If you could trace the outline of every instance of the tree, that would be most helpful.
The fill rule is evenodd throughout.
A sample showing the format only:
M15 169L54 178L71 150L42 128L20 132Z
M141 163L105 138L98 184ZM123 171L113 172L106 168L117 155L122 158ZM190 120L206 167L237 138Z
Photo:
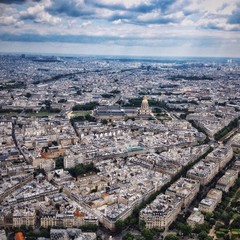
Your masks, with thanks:
M69 173L74 177L77 177L83 174L89 173L91 172L95 172L95 173L99 172L99 169L96 168L92 162L88 164L82 164L82 163L75 166L75 167L68 169Z
M60 103L66 103L67 101L67 99L61 99L57 102Z
M225 226L221 223L220 222L216 222L215 227L216 232L217 231L221 228Z
M102 122L101 123L105 125L109 124L108 123L108 120L104 119L100 121Z
M230 234L228 234L224 236L224 240L230 240L231 239L229 235Z
M210 213L206 213L205 218L205 219L208 223L212 217L212 214Z
M76 93L78 95L82 95L82 93L79 89Z
M134 240L135 239L133 234L131 232L127 232L127 234L121 239L126 240Z
M113 90L109 93L118 94L121 92L119 90L115 89ZM117 80L118 81L116 78L115 81Z
M201 240L212 240L212 237L208 236L207 232L203 231L201 231L198 235L198 239Z
M129 220L129 225L133 226L137 225L138 221L138 219L134 217L130 217Z
M166 240L179 240L179 237L173 234L170 234L166 236L165 239Z
M179 223L178 225L178 229L181 231L184 236L187 236L191 234L192 233L192 229L190 225L182 223Z
M235 218L231 224L231 227L234 228L238 228L240 225L240 216L237 216L236 219Z
M224 211L221 217L225 224L228 225L230 220L231 220L231 218L230 213L229 213L225 211Z
M205 223L203 224L196 224L194 229L194 233L199 233L203 231L207 232L208 230L208 228L206 224Z
M76 104L78 105L73 106L72 110L75 111L83 110L84 111L92 110L97 106L100 104L97 102L90 102L88 103L86 103L83 105Z
M55 169L60 169L64 168L64 157L62 156L60 156L56 158L55 165Z
M220 219L222 214L222 212L218 210L216 210L215 209L214 214L215 219Z
M145 228L146 224L146 222L142 220L140 220L139 223L139 228L140 230Z
M92 116L89 114L88 113L85 117L86 121L92 122L96 122L96 119Z
M25 97L29 98L33 95L31 93L27 92L25 95Z
M154 238L155 234L154 230L153 232L152 229L145 228L140 232L142 232L142 236L143 235L145 239L150 240L152 240Z
M33 175L34 173L34 177L35 177L39 174L41 173L42 174L45 176L46 176L46 173L44 169L40 168L39 169L35 169Z
M125 225L124 221L120 219L121 220L117 220L115 224L116 230L117 232L121 232L125 227Z

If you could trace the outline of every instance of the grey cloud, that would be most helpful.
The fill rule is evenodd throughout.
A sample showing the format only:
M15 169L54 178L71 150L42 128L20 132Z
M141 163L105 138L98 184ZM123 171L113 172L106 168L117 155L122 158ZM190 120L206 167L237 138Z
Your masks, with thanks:
M6 4L22 4L28 1L26 0L0 0L0 5L1 3ZM32 0L35 2L39 2L42 0Z
M57 15L60 14L64 14L71 17L85 17L87 18L93 16L95 12L94 8L90 7L85 4L81 6L77 5L76 2L75 2L71 0L67 1L61 0L53 0L53 5L45 9L51 14Z
M147 13L153 11L154 9L158 9L164 12L174 3L178 0L153 0L149 3L145 4L143 3L135 6L129 7L127 7L122 4L116 4L112 3L110 4L102 3L97 0L92 0L91 3L96 7L100 8L104 8L112 10L124 10L132 12L145 13Z
M26 2L26 0L0 0L0 3L7 4L21 4Z
M233 14L229 16L228 21L229 24L240 24L240 4L237 9L232 13Z
M114 4L114 0L110 5L97 0L93 0L85 1L82 5L78 5L75 1L71 0L67 1L63 0L53 0L53 5L45 9L51 14L56 15L66 15L71 17L92 18L98 19L99 18L103 18L105 17L99 17L97 13L98 8L101 12L101 9L106 9L116 12L111 16L105 18L109 21L114 21L120 19L125 19L132 20L137 17L140 13L149 13L154 10L158 10L165 13L170 6L176 2L176 0L153 0L147 4L142 4L130 7L127 7L122 4ZM167 19L162 19L157 21L163 24L171 21ZM124 11L124 14L119 14L118 11ZM132 21L130 21L130 23L135 23Z

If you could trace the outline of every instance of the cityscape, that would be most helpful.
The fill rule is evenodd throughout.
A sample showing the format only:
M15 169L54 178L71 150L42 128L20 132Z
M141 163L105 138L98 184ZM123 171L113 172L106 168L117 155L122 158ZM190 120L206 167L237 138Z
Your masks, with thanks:
M168 235L190 236L194 239L212 239L223 235L233 236L238 234L240 216L239 212L240 182L238 176L240 169L240 139L239 126L240 122L239 59L169 59L165 61L161 59L144 59L125 58L121 59L88 57L56 57L27 55L1 55L1 154L0 223L2 234L11 237L16 231L21 233L28 239L33 235L37 239L67 239L73 233L79 239L106 239L168 239ZM195 232L196 226L206 228L203 232ZM223 220L228 227L224 229ZM204 238L200 234L206 234Z
M21 0L2 0L0 4L0 153L0 240L218 240L240 239L240 44L240 5L239 0L223 1L140 0L92 1L76 0Z

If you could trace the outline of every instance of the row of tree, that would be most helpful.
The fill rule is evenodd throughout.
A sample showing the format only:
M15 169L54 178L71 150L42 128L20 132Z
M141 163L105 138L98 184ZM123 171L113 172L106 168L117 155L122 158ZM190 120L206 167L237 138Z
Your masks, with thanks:
M77 116L72 117L71 120L73 122L80 122L82 121L95 122L98 120L92 116L88 113L89 114Z
M97 102L91 102L83 104L78 104L74 106L73 106L72 110L75 111L87 111L92 110L98 106L100 104Z
M217 141L221 139L223 137L233 129L237 127L238 126L238 122L239 118L237 118L235 119L229 123L229 125L223 128L214 135L215 140L217 140Z

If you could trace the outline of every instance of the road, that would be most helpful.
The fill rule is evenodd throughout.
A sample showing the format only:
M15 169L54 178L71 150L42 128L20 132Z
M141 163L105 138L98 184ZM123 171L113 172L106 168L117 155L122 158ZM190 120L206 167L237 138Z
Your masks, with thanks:
M12 123L12 136L14 143L16 147L19 151L23 157L25 161L29 164L30 164L29 160L28 159L25 155L21 148L20 146L19 148L18 142L16 138L15 131L15 123L16 125L15 121L17 120L13 120Z

